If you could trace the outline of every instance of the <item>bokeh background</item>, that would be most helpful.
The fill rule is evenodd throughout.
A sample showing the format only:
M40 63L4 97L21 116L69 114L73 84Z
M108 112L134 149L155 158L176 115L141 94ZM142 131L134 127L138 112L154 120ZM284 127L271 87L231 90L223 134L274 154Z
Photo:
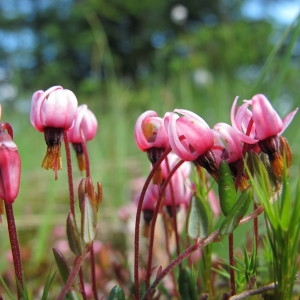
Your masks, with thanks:
M64 226L68 210L68 191L65 158L63 157L64 168L55 182L53 172L41 170L41 163L46 150L43 134L35 131L29 120L31 96L34 91L57 85L70 89L76 94L79 104L85 103L94 111L99 123L99 131L94 141L89 142L92 179L102 183L104 196L99 215L99 239L112 239L122 228L118 218L118 209L133 200L136 179L147 174L149 166L146 156L137 149L133 136L133 130L136 119L143 111L153 109L161 115L176 108L189 109L200 115L212 126L218 122L230 122L230 108L234 98L248 99L257 93L264 93L271 101L282 117L300 104L300 45L299 30L292 24L299 13L299 1L282 0L250 0L244 1L208 0L204 1L118 0L0 0L0 102L2 106L2 120L12 124L22 160L22 178L20 193L15 205L16 220L24 253L28 253L27 262L30 266L31 277L38 276L41 265L49 258L50 250L56 244L52 239L54 227ZM299 115L285 134L291 144L295 163L291 173L296 174L299 157L300 126ZM0 229L1 251L9 247L4 217ZM81 175L76 166L74 155L74 181L79 182ZM8 262L0 259L0 272L7 269ZM34 264L40 268L31 268Z

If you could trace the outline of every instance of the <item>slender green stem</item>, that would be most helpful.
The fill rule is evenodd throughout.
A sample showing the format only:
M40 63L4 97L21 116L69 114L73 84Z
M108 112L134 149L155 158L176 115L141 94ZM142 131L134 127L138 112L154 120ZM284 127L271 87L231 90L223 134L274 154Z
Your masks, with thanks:
M7 221L9 235L13 260L16 279L18 282L17 286L19 287L17 288L18 294L18 299L21 299L21 294L22 294L20 289L24 289L23 276L23 270L20 252L20 249L18 239L15 222L13 208L12 204L10 203L5 202L5 205Z

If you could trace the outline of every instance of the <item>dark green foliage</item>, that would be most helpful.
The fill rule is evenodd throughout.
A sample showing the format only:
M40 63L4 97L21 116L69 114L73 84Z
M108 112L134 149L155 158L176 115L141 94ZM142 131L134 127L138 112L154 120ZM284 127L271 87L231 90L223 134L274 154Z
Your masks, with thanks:
M121 287L117 286L114 286L111 291L108 297L108 300L125 300L125 295Z
M190 269L184 268L183 267L180 271L178 279L179 290L181 298L181 299L188 300L194 300L198 299L195 278L193 278L192 274Z

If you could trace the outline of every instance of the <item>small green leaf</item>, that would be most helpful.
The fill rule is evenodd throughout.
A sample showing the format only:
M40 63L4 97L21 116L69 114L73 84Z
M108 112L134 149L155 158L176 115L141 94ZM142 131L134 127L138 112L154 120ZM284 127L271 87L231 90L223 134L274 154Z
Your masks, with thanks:
M96 234L97 216L97 214L88 196L86 196L81 205L81 236L84 242L87 244L91 243L95 238Z
M108 295L108 300L125 300L125 295L121 287L117 286L114 286L110 292L109 297Z
M54 278L56 274L56 272L52 273L54 274L52 276L50 271L47 277L43 292L41 299L42 300L47 300L48 298L49 293L51 285L52 285Z
M230 212L225 219L221 225L220 230L220 235L225 235L230 233L234 231L234 230L238 225L238 224L241 219L246 213L252 200L253 193L252 192L252 188L248 188L242 193Z
M207 205L206 205L196 196L194 196L191 201L189 208L188 221L187 228L189 236L194 239L199 237L202 238L206 237L208 233L209 227L209 221L208 210Z
M218 185L220 204L221 209L224 215L227 216L230 212L236 201L236 191L232 174L229 166L227 162L223 160L220 164L219 167L218 176L219 180Z
M72 213L70 212L67 219L67 236L70 248L74 254L78 256L82 254L82 244L76 221Z
M179 274L178 280L179 290L181 298L181 299L190 300L197 300L198 298L198 294L196 288L197 284L196 286L195 278L194 280L190 270L186 268L182 268Z
M66 282L69 276L71 268L68 263L66 259L62 253L61 252L61 251L56 248L52 248L52 249L56 263L57 266L60 274L63 280L63 282Z
M10 300L14 300L15 298L14 296L9 289L7 285L1 276L0 277L0 282L2 285L6 293Z

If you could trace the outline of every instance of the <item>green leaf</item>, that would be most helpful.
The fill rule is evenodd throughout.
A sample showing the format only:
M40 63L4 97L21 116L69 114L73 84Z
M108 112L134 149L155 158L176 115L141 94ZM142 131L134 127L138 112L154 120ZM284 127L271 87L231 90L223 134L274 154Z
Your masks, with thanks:
M50 289L51 286L55 277L56 273L55 271L51 277L51 273L50 271L47 277L43 292L41 299L42 300L47 300L48 298L49 293Z
M218 176L219 180L218 185L220 204L221 209L224 215L227 216L230 212L236 201L236 191L232 174L229 166L227 162L222 160L219 166Z
M190 300L196 300L198 299L198 295L196 287L197 286L195 280L192 275L190 269L184 268L183 267L180 271L178 279L179 290L181 298L181 299Z
M70 212L67 219L67 236L70 248L74 254L78 256L82 254L82 243L78 229L75 218L74 217L72 213Z
M95 238L96 234L97 216L97 214L88 196L86 196L81 205L81 236L84 242L87 244L91 243Z
M187 230L190 237L195 239L199 237L202 238L206 237L208 235L209 225L209 217L207 204L206 206L203 201L196 196L193 196L189 208L188 219Z
M60 274L63 280L63 282L66 282L69 276L71 268L68 263L66 259L62 253L61 252L61 251L56 248L52 248L52 249L56 263L57 266Z
M109 297L108 295L108 300L125 300L125 295L121 287L117 286L114 286L110 292Z
M258 156L255 152L251 151L249 154L248 159L249 168L245 165L250 181L253 187L254 193L254 199L263 206L266 214L273 228L277 228L279 224L278 217L275 213L272 202L272 197L276 196L272 192L272 191L269 179L268 173L264 165Z
M252 200L253 193L252 192L252 188L248 188L242 193L230 212L222 223L220 229L220 235L225 235L233 232L236 227L238 226L239 222L246 213Z
M9 289L6 283L5 282L2 277L0 277L0 281L2 285L3 286L6 293L10 300L14 300L15 298L14 296Z

